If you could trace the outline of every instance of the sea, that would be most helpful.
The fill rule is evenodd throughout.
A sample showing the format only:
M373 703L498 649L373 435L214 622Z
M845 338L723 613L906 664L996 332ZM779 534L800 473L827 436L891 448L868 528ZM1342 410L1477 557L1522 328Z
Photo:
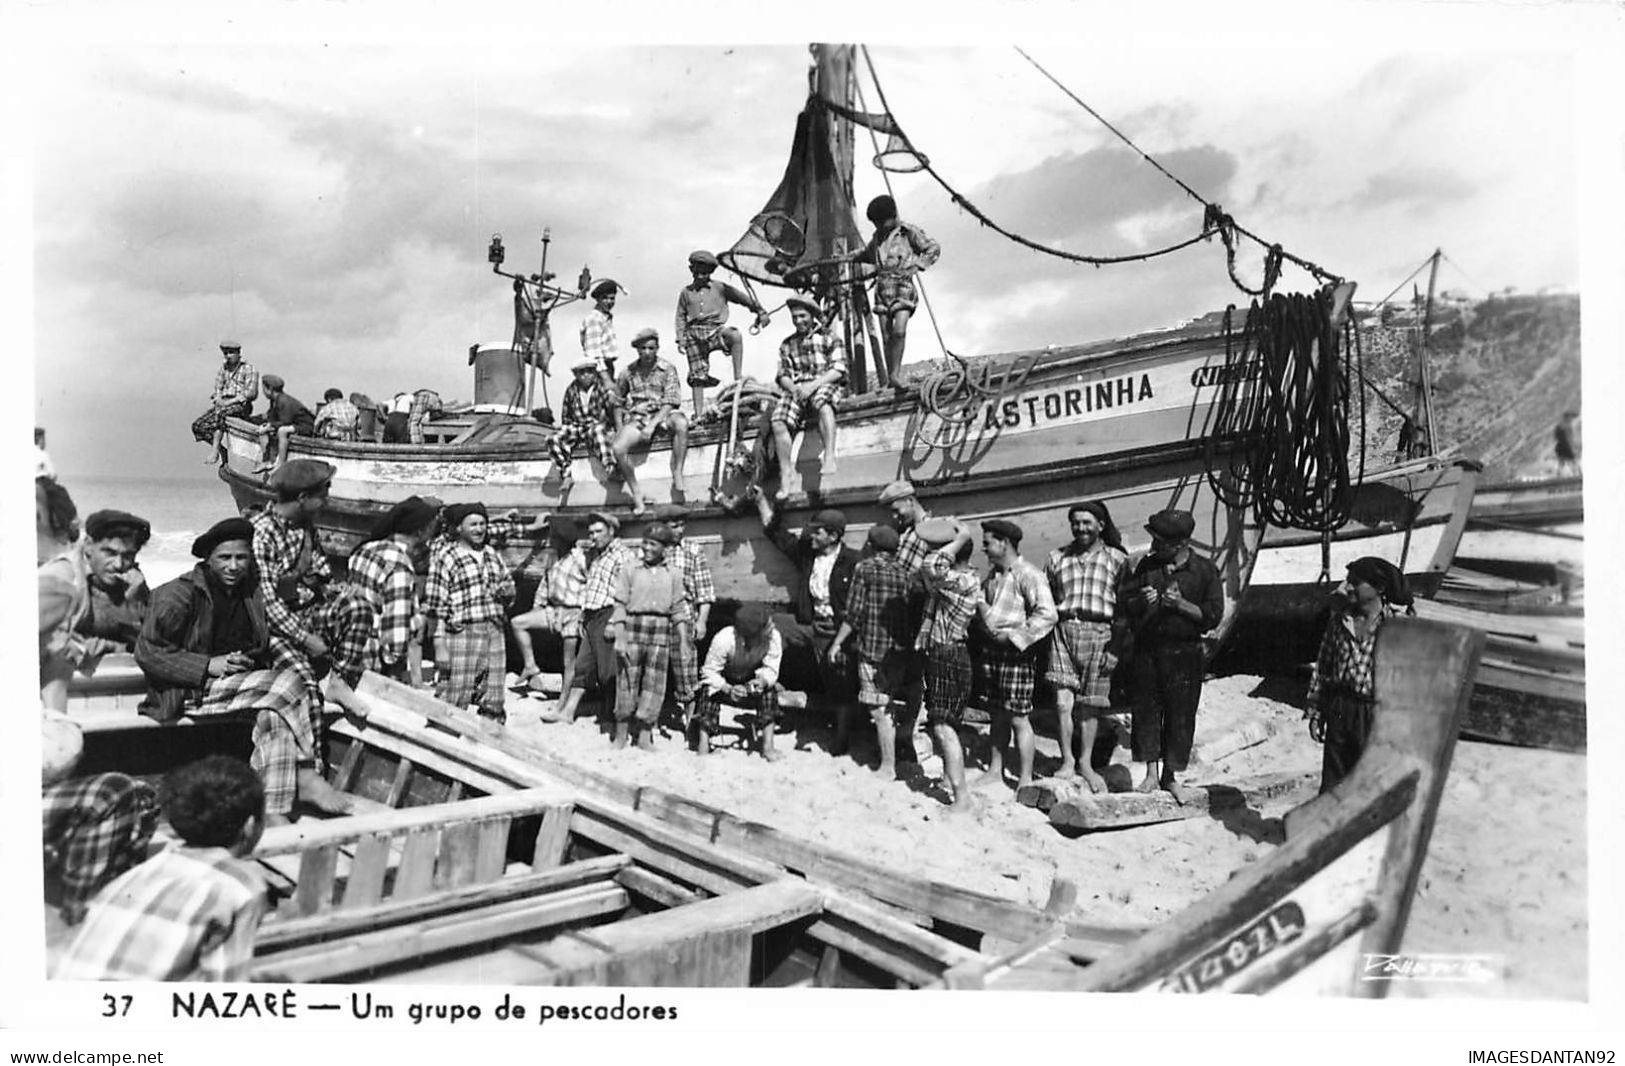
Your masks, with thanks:
M152 526L152 538L140 554L140 566L152 588L183 573L197 562L189 550L196 537L215 523L238 513L227 485L209 472L196 477L145 477L73 474L59 471L59 481L68 489L82 518L100 509L121 509L146 519Z

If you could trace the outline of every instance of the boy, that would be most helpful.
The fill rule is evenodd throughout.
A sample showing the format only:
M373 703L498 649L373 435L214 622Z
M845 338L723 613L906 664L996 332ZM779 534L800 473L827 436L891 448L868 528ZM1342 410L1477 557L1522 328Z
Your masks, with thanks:
M616 577L609 633L615 648L617 680L615 747L626 747L634 715L639 725L638 748L653 750L653 733L665 696L672 646L687 639L692 613L684 591L683 571L666 558L679 542L675 533L663 523L654 523L643 536L638 562L622 566Z

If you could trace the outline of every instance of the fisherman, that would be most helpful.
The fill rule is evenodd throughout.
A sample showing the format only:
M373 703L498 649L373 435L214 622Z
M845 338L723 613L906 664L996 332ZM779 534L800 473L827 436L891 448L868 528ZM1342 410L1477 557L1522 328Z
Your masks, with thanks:
M912 482L900 478L884 487L878 497L878 503L888 511L899 532L898 562L912 578L919 573L931 547L918 535L917 529L932 518L931 512L922 505ZM925 693L923 677L917 675L909 687L903 714L897 724L899 762L917 763L914 738ZM921 608L918 592L911 592L911 608L915 617L919 617Z
M247 418L259 394L260 376L253 365L242 361L240 344L234 340L224 340L219 344L224 364L217 372L209 410L194 421L191 428L194 438L201 443L211 443L210 464L224 464L226 456L223 446L225 419L229 417Z
M253 515L253 559L264 594L265 609L270 628L270 648L278 665L294 667L307 684L310 698L319 709L321 694L313 659L331 662L327 695L350 711L364 715L366 709L358 705L353 690L367 664L367 650L375 625L367 598L356 589L336 582L314 528L315 517L326 507L334 466L317 460L295 458L277 469L268 480L277 497L263 510Z
M614 695L617 667L614 648L607 632L613 609L616 584L621 569L635 562L634 548L617 538L619 519L609 514L594 512L588 516L585 556L587 562L586 581L581 596L581 645L576 658L574 675L556 714L542 716L543 722L572 722L589 682L601 692Z
M619 354L618 343L613 320L613 311L619 292L624 291L616 281L606 278L593 285L590 292L595 301L593 309L588 312L581 323L580 336L583 359L592 361L607 388L615 382L615 364Z
M679 539L669 556L682 571L685 596L693 613L693 622L673 645L671 659L671 687L674 703L685 724L692 719L699 665L698 644L706 636L711 608L717 597L713 573L703 547L686 536L689 509L679 503L658 506L652 515L655 521L665 523Z
M916 648L923 655L924 701L930 733L943 763L944 775L952 794L952 809L957 812L969 811L971 802L964 771L964 749L958 731L973 686L974 672L968 645L969 629L983 601L981 586L970 564L974 547L970 528L958 521L932 518L913 526L927 550L918 572L926 593L923 619L916 640Z
M769 762L783 758L773 745L779 712L778 681L783 649L781 636L771 620L768 610L759 603L744 603L736 612L733 625L722 628L711 642L702 670L695 728L697 753L703 756L710 753L710 737L720 727L720 710L722 703L755 712L761 755Z
M685 632L691 625L692 613L684 593L682 569L671 562L667 554L676 548L679 539L669 526L658 522L651 525L642 538L639 559L621 565L616 578L608 637L614 645L617 673L614 746L627 747L634 719L638 728L637 747L653 751L653 733L665 698L672 645L691 638Z
M940 245L917 226L900 221L894 198L882 194L869 203L865 214L876 228L873 237L857 259L876 266L873 306L880 322L888 376L894 378L903 360L908 324L919 298L914 276L932 266L940 257Z
M152 606L136 648L136 659L150 687L140 711L160 722L233 713L255 714L251 763L264 782L268 815L276 823L287 822L297 801L333 814L351 813L356 802L327 783L318 771L317 722L319 692L303 671L274 653L279 640L272 617L274 580L255 567L256 528L247 518L226 518L195 539L191 553L201 561L194 568L155 590ZM351 700L344 705L363 718L366 712ZM279 601L275 608L285 615L293 613Z
M817 512L798 535L783 528L783 511L777 511L754 485L751 491L765 533L791 561L798 571L798 581L792 593L793 614L774 614L774 623L780 632L786 654L786 665L811 666L811 685L831 702L836 724L849 712L847 705L855 695L846 662L831 662L829 652L834 636L844 622L851 584L859 553L843 542L847 524L845 514L831 508Z
M848 372L842 344L822 327L819 308L814 302L795 296L787 301L796 331L781 343L776 381L780 392L768 416L779 465L780 485L775 497L781 501L800 489L792 457L792 434L800 430L810 416L817 419L824 444L822 470L825 475L837 473L835 402L840 398Z
M561 693L568 693L572 687L577 651L581 636L581 598L585 590L587 570L586 540L578 536L576 527L566 519L558 518L551 523L553 537L568 545L548 569L536 593L538 602L531 610L509 619L509 627L519 651L521 664L520 681L530 689L539 689L542 672L535 656L531 630L540 630L557 634L561 643L562 667Z
M255 468L254 473L265 473L278 469L286 463L289 442L292 436L313 436L315 431L314 416L304 404L284 391L285 383L279 375L265 374L261 379L268 405L260 431L266 442L267 451L273 450L272 443L274 439L274 460L267 460Z
M45 562L38 570L39 614L41 642L41 684L46 705L58 710L66 707L67 683L75 671L91 674L103 654L133 650L151 599L136 557L150 537L150 525L143 519L123 511L101 510L85 519L83 539Z
M356 441L360 439L359 427L360 411L338 388L328 388L324 394L324 400L315 413L314 425L315 435L321 439L341 441Z
M1067 513L1073 541L1051 552L1044 568L1059 616L1050 644L1045 678L1056 693L1057 727L1062 762L1056 778L1080 776L1092 792L1106 792L1106 781L1092 769L1091 760L1100 717L1110 709L1110 689L1117 658L1111 648L1118 587L1127 568L1127 558L1119 533L1104 502L1093 500L1074 505ZM1079 740L1078 755L1073 755L1074 720Z
M634 336L632 344L637 356L616 381L616 401L621 414L621 426L612 446L615 461L634 502L633 515L641 515L650 501L643 495L630 454L632 449L648 442L663 430L671 435L671 492L674 500L684 493L683 466L687 455L688 421L679 408L681 400L678 373L673 363L658 358L659 340L657 331L646 327Z
M1566 409L1554 431L1554 452L1557 463L1557 472L1559 477L1577 476L1581 475L1579 434L1576 422L1579 412Z
M426 443L425 425L444 411L444 403L437 391L431 389L421 388L413 392L407 419L408 442L420 445Z
M398 681L411 682L411 649L419 644L425 632L426 621L420 598L415 560L436 532L441 507L420 496L411 496L397 503L374 524L367 539L352 552L347 563L348 581L366 597L374 612L376 635L374 664L380 673Z
M387 406L385 413L382 443L404 444L410 442L410 431L409 424L414 401L414 394L407 390L394 395Z
M607 478L618 469L613 448L614 438L613 414L616 404L614 395L600 374L596 363L585 357L572 366L574 379L565 391L561 407L561 423L546 442L554 464L550 477L558 481L560 495L567 493L574 483L571 450L576 444L587 444L590 455L597 455Z
M982 583L983 598L977 610L975 658L992 715L988 780L1003 782L1004 750L1013 732L1019 763L1017 789L1031 784L1035 744L1030 721L1035 679L1035 666L1041 645L1056 624L1057 612L1044 573L1020 556L1021 526L1002 518L981 522L983 551L991 566Z
M1387 560L1367 555L1348 564L1345 580L1335 592L1331 616L1321 644L1306 696L1311 737L1324 745L1320 792L1327 792L1352 772L1369 739L1375 698L1374 658L1377 636L1385 621L1405 608L1415 613L1404 573Z
M730 355L736 382L743 378L743 340L738 330L727 325L729 304L733 303L755 312L755 327L764 329L772 320L755 297L711 277L718 265L718 258L710 251L696 250L688 258L692 281L679 292L675 322L676 344L687 356L689 370L687 380L691 388L696 420L705 414L705 389L720 384L710 372L710 352L725 351Z
M1219 573L1211 561L1196 553L1189 542L1196 525L1190 512L1168 509L1153 514L1145 527L1152 537L1151 550L1130 571L1118 593L1119 609L1126 614L1131 631L1134 702L1132 729L1132 757L1147 764L1139 792L1166 790L1182 805L1188 794L1176 777L1187 768L1192 750L1204 668L1202 636L1218 625L1224 614L1224 595Z
M876 524L867 535L868 554L854 568L844 620L832 640L830 655L833 660L848 657L855 659L859 702L869 708L880 750L879 774L887 781L896 777L896 727L891 705L904 705L909 687L919 675L919 659L915 652L916 628L912 623L909 600L909 575L896 558L898 535L893 528ZM850 715L842 713L837 719L832 755L845 754L849 745Z
M165 820L182 841L123 873L96 896L81 928L50 974L59 980L249 981L256 933L270 905L268 886L257 865L248 860L266 825L265 793L261 782L247 766L224 755L212 755L170 773L163 782L161 802Z
M489 543L487 510L481 502L451 505L444 511L444 532L431 546L429 572L424 597L425 614L439 623L435 632L437 656L447 664L444 674L437 677L437 698L462 711L474 701L481 716L505 722L506 609L515 596L515 582L499 551Z

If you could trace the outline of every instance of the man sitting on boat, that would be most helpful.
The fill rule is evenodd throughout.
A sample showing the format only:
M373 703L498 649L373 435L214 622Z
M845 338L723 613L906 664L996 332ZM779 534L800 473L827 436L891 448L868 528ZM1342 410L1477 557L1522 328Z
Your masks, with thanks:
M194 421L191 428L197 442L211 444L211 462L217 464L225 461L223 442L226 417L248 418L254 401L259 395L260 377L254 366L241 360L241 345L232 339L220 342L223 364L217 372L209 410Z
M314 422L316 436L323 439L341 441L355 441L360 439L359 429L360 411L338 388L328 388L324 394L324 401L317 409Z
M896 728L891 704L902 704L912 683L919 678L919 659L914 649L917 633L910 605L910 576L897 560L898 533L888 526L875 525L866 536L869 553L854 568L845 617L832 642L831 658L852 658L856 668L859 702L869 709L876 731L881 760L877 771L885 781L896 777ZM849 745L850 715L843 712L837 719L832 755L844 755Z
M780 479L776 499L783 500L800 489L792 456L792 435L801 429L810 416L817 419L823 442L823 474L837 473L835 402L840 398L848 371L842 344L822 327L820 308L812 301L794 296L787 301L796 331L780 344L776 382L781 392L767 417L776 448Z
M593 285L590 292L595 301L594 307L585 315L580 328L580 339L583 358L593 362L606 386L615 381L615 364L619 354L618 341L613 322L613 311L619 292L624 291L616 281L606 278Z
M720 709L723 704L755 712L762 756L770 762L781 758L772 745L778 716L778 679L782 656L782 640L765 607L757 603L745 603L737 610L733 625L721 629L712 640L702 669L695 724L697 754L706 755L710 753L710 737L720 727Z
M133 649L149 605L149 592L135 559L151 534L147 521L122 511L102 510L85 519L83 538L40 565L38 575L42 699L57 710L66 707L67 684L74 672L92 673L102 654Z
M618 518L595 511L588 517L587 538L584 553L587 563L586 581L581 596L581 617L582 639L570 685L557 711L542 718L548 722L571 722L587 689L591 687L614 698L617 665L613 645L607 633L613 608L616 583L621 569L635 562L634 548L615 537L620 525Z
M683 584L683 570L669 559L669 553L675 550L679 539L669 526L658 522L651 525L642 538L638 560L624 563L617 573L607 639L614 644L617 673L614 746L626 747L634 721L638 732L636 746L645 750L653 750L653 734L666 694L672 645L685 639L693 618Z
M276 374L265 374L261 379L268 405L260 431L268 451L272 452L274 457L263 462L255 468L255 473L265 473L279 468L287 462L288 445L293 436L313 436L315 432L314 415L303 403L285 392L285 381Z
M274 821L286 821L297 800L331 813L348 813L354 805L322 778L317 769L316 720L318 690L291 663L275 661L271 585L255 565L255 527L248 519L230 518L217 523L193 542L192 554L201 560L197 566L157 590L135 653L150 688L141 712L166 724L186 715L194 717L234 713L254 713L252 765L264 782L268 816Z
M978 603L975 631L975 658L991 718L988 780L1003 781L1004 747L1013 735L1019 762L1017 789L1031 784L1035 744L1030 721L1038 652L1058 620L1055 605L1043 573L1019 555L1023 529L1009 520L995 519L982 522L982 547L991 567L982 583L983 600Z
M672 363L658 358L659 340L657 330L645 328L633 337L632 345L638 354L635 360L623 370L616 382L616 395L622 423L612 446L615 462L634 501L633 515L641 515L650 501L643 495L630 454L631 450L648 442L661 431L671 434L671 492L674 499L684 492L683 467L687 451L688 421L681 411L678 372Z
M565 391L561 407L561 424L546 440L554 466L549 478L558 480L560 495L566 493L573 484L572 449L578 444L586 444L590 455L596 455L607 477L617 469L613 446L614 436L611 422L615 399L596 362L585 357L572 366L574 379Z
M933 265L940 256L940 245L917 226L900 221L894 198L882 194L868 204L866 215L876 229L868 245L858 256L859 261L876 264L872 304L880 323L888 376L894 379L903 359L908 324L919 298L914 276Z
M411 680L409 666L411 649L421 641L426 623L419 597L415 557L422 551L437 529L440 505L417 495L398 502L375 524L368 538L351 553L347 563L348 581L366 597L374 612L376 634L374 663L381 674L403 682Z
M246 861L261 837L266 822L264 789L254 773L234 759L216 754L172 772L163 783L161 801L165 819L183 841L125 872L98 894L71 945L52 968L51 977L66 980L248 981L257 930L269 907L268 885L253 863Z
M730 302L756 312L755 327L764 328L772 319L754 297L712 277L718 265L718 258L707 250L696 250L688 258L692 281L679 292L675 323L676 342L688 359L688 382L691 387L696 420L705 414L705 389L720 384L710 372L710 353L725 350L730 356L736 382L743 377L743 340L738 330L727 325Z

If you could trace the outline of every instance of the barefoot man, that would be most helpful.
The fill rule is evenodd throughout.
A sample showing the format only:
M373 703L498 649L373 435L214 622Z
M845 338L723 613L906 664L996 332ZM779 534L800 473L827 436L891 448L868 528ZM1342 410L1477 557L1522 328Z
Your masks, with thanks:
M959 812L970 810L970 793L965 781L963 748L958 732L963 710L973 688L973 668L967 644L969 629L981 601L981 589L970 563L973 547L971 530L954 520L938 519L921 522L912 528L926 549L919 572L926 591L925 611L915 646L924 657L924 701L929 729L944 765L944 776L953 795L952 809Z
M685 640L693 616L684 591L683 570L668 561L668 552L675 551L679 539L669 526L658 522L651 525L642 538L638 560L622 567L616 578L608 638L614 644L617 673L614 746L626 748L634 721L637 729L636 745L642 750L653 750L653 735L665 697L672 646Z
M705 388L720 384L709 370L710 353L725 350L730 356L736 382L743 376L743 340L737 328L727 325L730 302L755 312L755 325L762 329L772 320L754 297L712 277L718 265L718 258L707 250L696 250L688 258L692 281L679 292L675 321L675 343L686 355L689 368L687 379L692 391L695 419L705 412Z
M982 673L991 716L989 769L984 781L1003 782L1004 750L1013 733L1019 760L1018 788L1032 783L1034 740L1029 718L1032 707L1036 662L1040 645L1056 624L1056 609L1043 573L1019 556L1023 530L1008 520L994 519L982 523L982 548L991 566L982 584L983 599L978 608L976 664Z
M671 457L671 494L674 501L684 494L683 465L687 454L688 421L679 409L681 400L677 369L672 363L658 358L659 340L657 331L646 327L634 336L632 345L638 356L615 381L618 404L623 414L621 426L612 446L614 459L634 503L633 515L641 515L650 501L643 494L630 455L632 449L647 443L660 432L669 432L672 438Z
M1168 509L1152 515L1145 528L1152 536L1152 549L1131 571L1118 594L1135 636L1132 663L1134 698L1132 733L1132 758L1147 765L1138 791L1151 792L1161 787L1183 804L1187 793L1175 776L1188 768L1205 666L1202 636L1220 623L1225 608L1220 574L1211 561L1195 553L1189 542L1196 523L1189 512Z
M839 400L848 371L842 344L822 328L818 305L796 296L787 300L795 332L780 344L776 382L781 392L767 416L774 441L779 469L779 487L775 498L781 501L801 489L792 457L792 436L812 417L817 419L823 443L822 473L837 473L835 401Z
M875 725L880 756L879 775L886 781L896 777L896 732L892 704L903 705L909 686L919 672L909 600L909 574L896 559L898 535L890 526L876 525L867 534L868 555L854 567L845 618L831 643L831 659L849 658L856 663L859 702L866 706ZM842 704L836 724L836 735L829 754L840 756L848 750L850 735L850 705Z
M1128 564L1120 536L1103 502L1089 501L1072 506L1067 515L1074 540L1050 553L1045 570L1057 608L1059 619L1051 641L1046 679L1055 690L1062 763L1057 778L1081 776L1092 792L1106 792L1105 782L1091 767L1090 760L1098 729L1098 717L1109 709L1110 684L1117 659L1108 649L1116 607L1116 591ZM1072 741L1075 715L1079 734L1079 755L1074 759Z

